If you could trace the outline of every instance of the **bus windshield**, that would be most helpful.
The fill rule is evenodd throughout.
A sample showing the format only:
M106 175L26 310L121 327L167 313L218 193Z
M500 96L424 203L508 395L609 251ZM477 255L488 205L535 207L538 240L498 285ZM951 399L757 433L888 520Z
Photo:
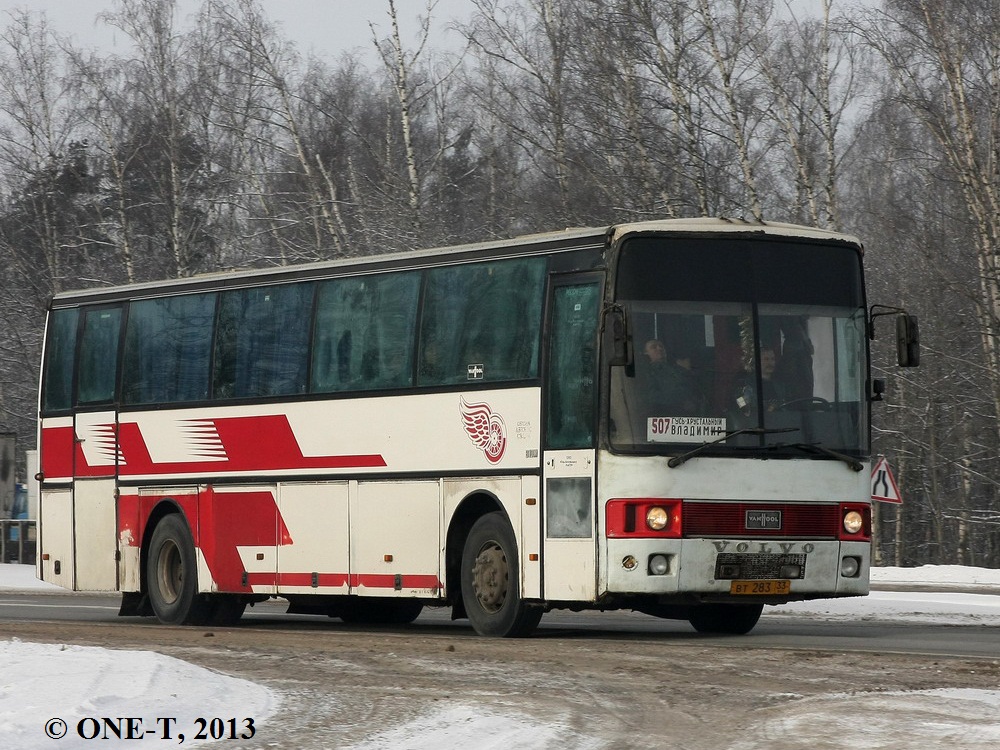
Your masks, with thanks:
M631 365L610 368L610 444L618 451L678 455L703 445L699 455L756 455L837 457L831 451L848 456L863 456L868 450L865 315L859 248L850 245L769 239L686 238L642 236L626 240L621 247L615 285L616 302L626 310L635 353Z

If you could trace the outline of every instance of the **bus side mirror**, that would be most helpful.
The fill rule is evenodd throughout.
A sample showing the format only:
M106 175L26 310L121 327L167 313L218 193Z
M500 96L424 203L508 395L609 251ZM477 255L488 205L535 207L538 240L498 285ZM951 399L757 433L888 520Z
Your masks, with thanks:
M919 347L919 328L916 316L900 313L896 318L897 352L898 364L902 367L915 367L919 365L920 354Z
M610 366L629 366L631 362L631 349L624 309L619 306L612 306L605 309L602 322L603 345Z
M920 354L919 349L919 328L916 316L910 315L902 308L879 305L873 305L870 310L868 320L868 335L870 340L875 340L875 320L880 317L896 315L897 360L900 367L915 367L919 365Z

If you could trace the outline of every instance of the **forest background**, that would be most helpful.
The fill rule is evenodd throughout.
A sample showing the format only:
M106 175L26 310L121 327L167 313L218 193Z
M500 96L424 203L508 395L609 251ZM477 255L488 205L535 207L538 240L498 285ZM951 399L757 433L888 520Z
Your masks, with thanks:
M258 0L202 0L194 14L181 16L175 0L121 0L98 21L117 30L118 51L89 50L54 32L43 14L16 11L0 23L0 431L17 432L20 450L34 446L37 376L45 307L56 290L480 241L572 226L703 215L804 223L857 234L865 242L870 302L904 307L920 317L923 346L919 369L895 368L890 322L873 346L876 375L890 383L885 403L875 404L875 449L892 461L905 503L876 506L876 560L894 566L943 562L1000 568L1000 23L1000 0L886 0L864 4L816 0L806 15L784 0L468 0L468 19L454 23L460 48L436 49L430 43L435 7L424 0L372 0L372 57L347 54L335 60L299 54ZM421 19L422 34L406 42L395 21L402 14Z

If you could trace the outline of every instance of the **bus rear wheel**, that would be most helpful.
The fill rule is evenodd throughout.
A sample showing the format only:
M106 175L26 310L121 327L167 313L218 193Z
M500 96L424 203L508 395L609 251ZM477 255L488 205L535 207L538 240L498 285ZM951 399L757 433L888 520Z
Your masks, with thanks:
M213 607L206 596L198 594L197 570L194 546L190 532L181 515L176 513L163 517L155 527L150 543L146 571L146 583L151 606L156 617L164 624L202 625L206 623L213 614Z
M699 633L714 634L743 635L749 633L756 625L761 615L763 608L763 604L706 604L692 607L688 617L690 623Z
M472 527L464 545L461 568L461 590L466 613L474 629L481 635L496 637L522 637L532 634L543 614L542 608L527 605L520 596L518 555L516 541L512 530L503 513L493 512L480 517Z

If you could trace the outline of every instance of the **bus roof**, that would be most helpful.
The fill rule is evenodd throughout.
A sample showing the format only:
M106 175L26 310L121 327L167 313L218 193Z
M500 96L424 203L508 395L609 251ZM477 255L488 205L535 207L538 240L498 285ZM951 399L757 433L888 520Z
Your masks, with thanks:
M850 235L803 225L777 222L753 222L741 219L701 217L618 224L607 229L613 240L617 240L628 234L652 232L703 234L731 233L744 235L751 234L792 237L842 242L862 247L859 238Z
M63 306L79 303L89 303L233 288L264 283L278 283L350 273L370 273L395 269L417 268L523 255L550 254L603 247L630 234L673 233L692 235L730 234L783 236L842 242L861 247L860 241L852 236L795 224L755 222L735 219L703 218L654 220L587 228L568 228L564 230L520 236L509 239L361 257L353 257L284 266L211 272L183 278L60 292L52 297L52 307Z

